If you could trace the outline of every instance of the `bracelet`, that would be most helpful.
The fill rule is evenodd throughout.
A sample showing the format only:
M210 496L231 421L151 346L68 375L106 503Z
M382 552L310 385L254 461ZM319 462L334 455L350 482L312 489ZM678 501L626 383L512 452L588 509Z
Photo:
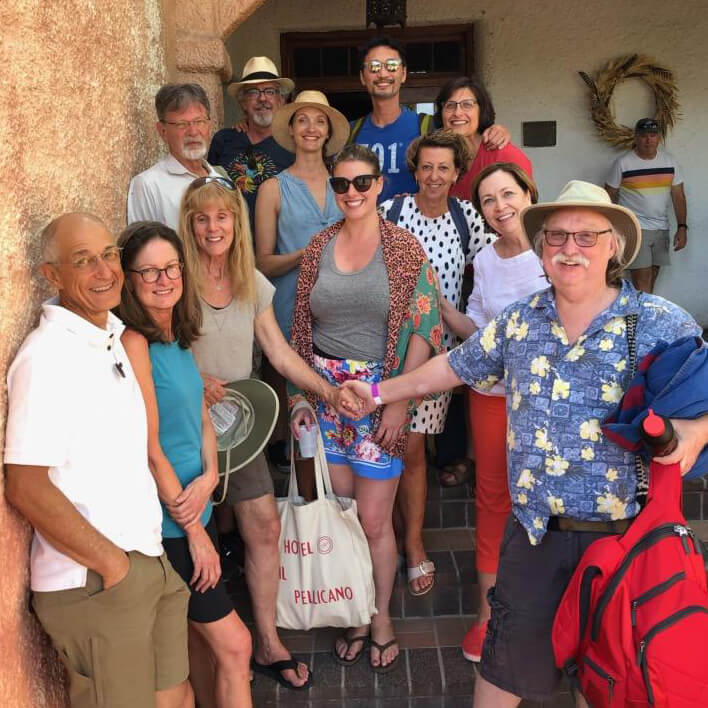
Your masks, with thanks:
M374 401L377 406L383 405L383 402L380 396L378 385L378 383L373 383L371 386L371 393Z
M688 225L684 223L679 223L678 225L677 223L677 228L683 228L687 230L688 230Z

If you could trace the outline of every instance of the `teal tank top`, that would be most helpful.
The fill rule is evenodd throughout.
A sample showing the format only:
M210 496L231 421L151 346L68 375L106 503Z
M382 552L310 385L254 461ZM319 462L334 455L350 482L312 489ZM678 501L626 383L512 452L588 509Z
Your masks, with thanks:
M276 177L279 184L281 206L277 222L276 254L287 254L306 247L313 236L343 217L336 203L333 192L328 180L326 186L325 211L321 210L304 181L292 175L286 170L279 173ZM270 279L275 289L273 300L274 314L286 340L289 341L299 268L295 268L284 274Z
M153 343L148 346L159 415L159 439L162 449L172 466L183 487L202 474L202 405L203 383L191 352L181 348L177 342L167 343ZM163 505L163 538L184 537L184 531L170 516ZM209 500L201 517L202 524L207 525L212 513L212 504Z

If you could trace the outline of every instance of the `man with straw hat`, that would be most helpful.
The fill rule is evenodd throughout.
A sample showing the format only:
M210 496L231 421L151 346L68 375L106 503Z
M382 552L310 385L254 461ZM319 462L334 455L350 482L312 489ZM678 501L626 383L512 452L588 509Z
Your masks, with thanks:
M219 131L213 137L208 157L210 163L222 166L241 191L248 204L252 230L254 226L254 214L256 197L259 186L267 179L274 176L294 162L294 155L280 146L272 137L272 125L274 114L285 103L287 96L294 90L294 83L290 78L281 77L274 62L266 56L251 57L246 63L240 80L230 84L226 90L239 104L245 119L245 131L234 128L226 128Z
M463 382L485 392L505 376L508 416L507 467L513 507L501 545L497 582L489 596L492 613L484 643L474 704L478 708L516 707L522 699L545 701L557 690L561 674L555 667L550 633L557 605L586 547L606 534L623 533L639 510L638 500L646 491L638 481L633 455L603 437L599 423L614 410L631 380L630 338L635 344L637 362L660 340L672 342L684 336L701 336L701 329L687 312L662 298L638 291L620 276L640 248L641 225L630 210L612 203L606 191L588 182L570 181L555 202L528 206L521 215L527 234L541 260L551 287L506 308L500 315L449 354L435 357L417 370L379 384L376 390L361 382L345 384L367 401L366 408L453 388ZM708 415L696 420L673 420L679 441L676 450L661 461L679 464L686 473L708 440Z

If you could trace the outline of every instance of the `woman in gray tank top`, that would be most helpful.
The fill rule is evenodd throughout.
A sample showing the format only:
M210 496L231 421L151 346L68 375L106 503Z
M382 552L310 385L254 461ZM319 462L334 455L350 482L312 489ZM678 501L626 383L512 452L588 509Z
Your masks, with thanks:
M442 333L435 276L422 248L410 234L377 216L376 200L384 185L376 155L363 145L348 145L334 160L331 182L344 219L313 237L301 260L291 339L292 347L322 375L335 385L353 379L374 383L389 373L394 376L421 363L441 347ZM410 402L384 407L383 412L355 421L341 415L313 395L299 396L296 391L291 423L295 437L300 424L319 422L335 493L355 498L372 557L377 613L371 620L371 626L353 627L337 640L334 651L335 660L348 666L360 659L368 639L371 646L370 661L373 670L382 673L392 670L400 654L388 609L395 575L397 553L392 521L393 504L403 464Z

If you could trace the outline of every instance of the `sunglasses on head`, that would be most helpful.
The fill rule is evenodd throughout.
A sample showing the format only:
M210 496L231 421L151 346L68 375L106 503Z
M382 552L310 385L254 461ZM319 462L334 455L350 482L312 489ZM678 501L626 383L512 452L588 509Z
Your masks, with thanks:
M194 180L193 181L190 186L195 189L211 183L216 183L223 187L232 191L236 191L236 186L233 181L226 177L212 175L212 176L201 177Z
M363 175L359 175L350 180L350 179L343 177L330 177L330 183L334 192L338 194L345 194L349 189L350 184L353 184L356 190L361 193L368 191L371 187L373 181L377 179L378 175L368 174Z

